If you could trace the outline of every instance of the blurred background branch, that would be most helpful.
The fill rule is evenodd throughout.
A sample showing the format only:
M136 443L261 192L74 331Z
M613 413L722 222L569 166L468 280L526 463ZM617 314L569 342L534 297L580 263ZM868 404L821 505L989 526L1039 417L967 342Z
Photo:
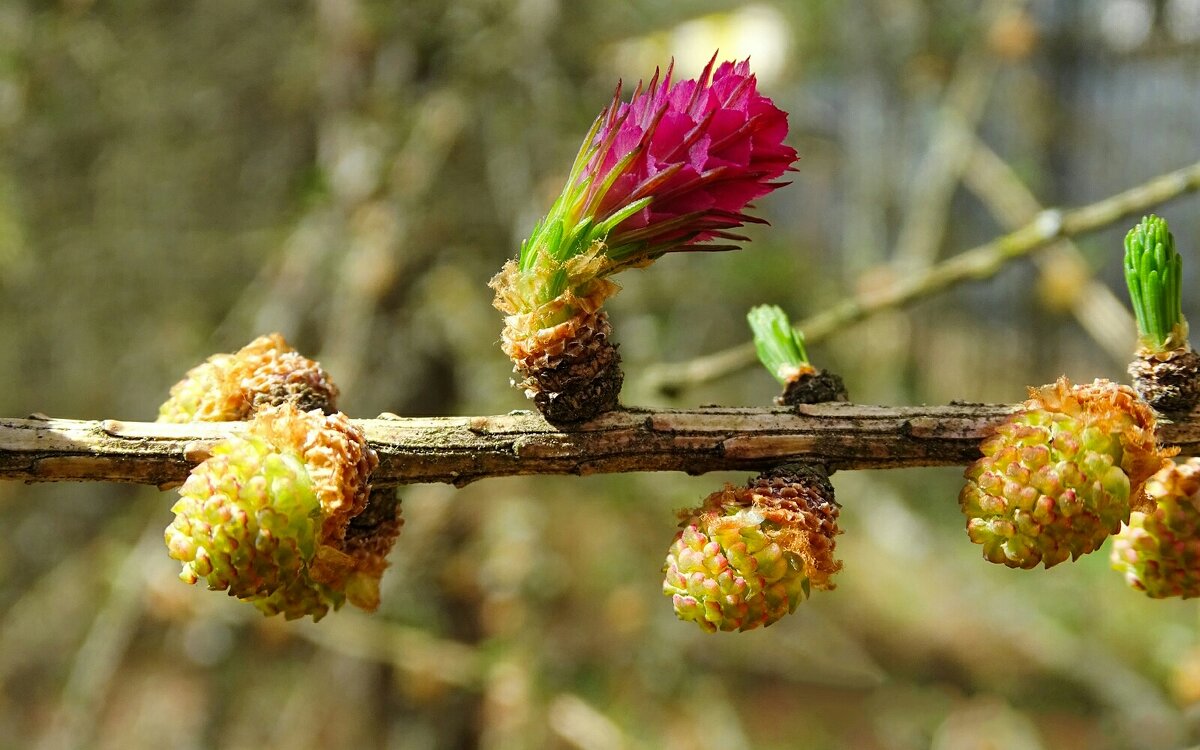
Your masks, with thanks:
M1053 297L1072 313L1079 325L1117 362L1127 361L1136 344L1136 323L1126 304L1103 283L1091 275L1085 255L1068 237L1031 256L1039 271L1039 283L1053 287ZM1032 221L1043 208L1012 168L980 139L969 138L972 150L969 164L964 174L964 184L985 203L1000 222L1014 229ZM1152 207L1144 207L1136 212L1147 211Z
M796 326L810 343L818 343L837 332L880 312L916 302L961 283L989 278L1009 262L1062 240L1093 232L1200 189L1200 163L1158 176L1142 184L1086 206L1066 210L1046 209L1014 231L882 287L859 293L799 322ZM659 364L648 370L644 376L651 388L667 394L677 394L688 388L723 377L753 366L756 362L753 343L747 343L683 362ZM1100 325L1112 323L1114 315L1094 322ZM988 196L992 196L1004 186L989 188ZM995 164L987 164L993 174L997 171ZM1029 201L1022 200L1022 208L1031 205ZM981 178L975 177L974 184L978 185Z

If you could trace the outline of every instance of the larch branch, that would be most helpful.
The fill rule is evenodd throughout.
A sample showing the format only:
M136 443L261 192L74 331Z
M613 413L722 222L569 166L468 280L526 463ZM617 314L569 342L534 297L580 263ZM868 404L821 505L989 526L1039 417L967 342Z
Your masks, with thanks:
M677 471L693 474L727 470L761 470L789 461L820 463L833 470L965 465L978 456L979 441L1016 407L1003 405L955 404L942 406L888 407L832 403L788 409L708 408L689 410L619 410L568 431L557 430L533 412L495 416L422 418L383 417L356 421L382 459L373 479L377 484L446 483L461 485L483 478L518 475ZM182 482L195 464L207 457L213 442L244 430L245 422L180 424L52 419L0 419L0 479L28 481L109 481L171 486ZM1161 426L1159 437L1191 454L1200 451L1200 419Z

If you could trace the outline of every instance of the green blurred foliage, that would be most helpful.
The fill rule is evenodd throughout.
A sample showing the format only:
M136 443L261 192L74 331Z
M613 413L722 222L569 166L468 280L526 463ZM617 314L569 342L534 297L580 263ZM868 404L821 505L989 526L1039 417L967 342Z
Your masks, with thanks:
M755 303L780 304L795 318L1005 231L994 205L1008 188L946 158L945 103L962 104L963 119L1044 205L1084 204L1196 159L1200 133L1200 13L1195 2L891 0L736 3L723 0L323 0L301 3L4 0L0 10L0 414L150 419L173 381L201 359L275 329L327 366L344 390L343 408L353 416L494 413L527 406L512 388L487 283L556 193L580 138L620 77L632 83L675 56L680 74L693 75L717 46L728 58L751 54L763 90L792 114L792 142L803 155L791 186L760 202L769 226L739 253L669 257L647 271L626 274L610 309L627 366L626 404L768 404L776 385L761 369L665 398L638 379L649 364L687 359L749 338L743 315ZM1047 572L1013 571L986 564L965 537L956 504L958 469L836 474L845 530L839 586L766 631L710 636L674 619L658 574L679 510L737 476L535 477L405 489L406 524L375 616L345 610L316 625L265 619L247 605L180 584L160 542L173 495L122 486L0 486L0 747L775 748L1169 748L1200 740L1200 641L1193 604L1151 601L1125 588L1102 552ZM1018 401L1031 383L1121 375L1125 365L1068 312L1089 281L1120 292L1120 235L1117 227L1080 241L1084 261L1043 267L1023 260L990 279L855 326L810 352L816 365L841 372L857 402ZM1165 208L1194 283L1200 212L1192 198Z

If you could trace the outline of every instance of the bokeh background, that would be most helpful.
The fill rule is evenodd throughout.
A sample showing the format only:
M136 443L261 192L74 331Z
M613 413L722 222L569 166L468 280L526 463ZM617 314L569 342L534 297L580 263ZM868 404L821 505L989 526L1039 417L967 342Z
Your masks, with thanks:
M664 397L645 373L746 340L745 310L768 301L801 318L852 292L904 276L1027 221L1039 208L1092 202L1200 157L1200 0L893 0L730 3L719 0L321 0L311 2L0 0L0 415L152 419L169 386L191 365L275 329L334 373L351 416L492 414L525 407L498 346L500 322L486 284L556 194L580 139L620 77L632 84L670 61L688 78L719 48L724 59L750 56L762 90L791 113L791 142L803 155L792 185L763 200L751 245L736 253L668 257L649 270L627 273L610 309L627 368L626 404L768 404L777 386L757 369ZM960 469L841 473L833 478L844 507L840 584L768 630L711 636L674 618L658 573L680 509L740 475L532 477L403 489L406 524L374 616L345 609L316 625L265 619L249 606L180 583L160 541L173 494L123 485L0 485L0 748L856 748L885 750L983 748L1176 748L1200 741L1200 614L1192 602L1152 601L1126 588L1102 552L1049 571L1012 571L988 564L966 539L956 502ZM1123 224L1011 264L997 275L843 330L812 351L817 363L842 373L856 401L893 404L1021 400L1026 384L1122 375L1133 337L1118 270ZM1190 196L1166 207L1194 288L1200 262L1200 200Z

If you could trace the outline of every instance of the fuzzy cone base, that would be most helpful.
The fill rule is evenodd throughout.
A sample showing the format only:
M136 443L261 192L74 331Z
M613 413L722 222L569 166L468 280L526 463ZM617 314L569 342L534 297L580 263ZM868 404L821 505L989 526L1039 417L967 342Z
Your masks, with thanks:
M1166 453L1158 449L1154 437L1155 414L1130 388L1102 380L1074 387L1064 377L1052 385L1030 390L1030 400L980 446L984 456L966 470L967 483L959 497L971 541L982 546L985 559L1015 568L1049 567L1094 551L1129 518L1131 507L1147 504L1142 484L1161 466Z
M835 373L821 369L803 373L786 383L783 393L774 400L777 404L783 406L792 406L840 401L844 402L848 400L848 394L842 378Z
M1141 397L1157 411L1165 415L1180 416L1188 414L1200 401L1200 356L1188 348L1177 348L1166 352L1156 353L1144 348L1138 351L1137 356L1129 365L1128 371L1133 381L1133 385Z
M524 378L517 385L523 388L547 421L553 424L567 424L585 421L616 408L623 380L617 346L609 341L612 330L605 311L580 315L550 330L546 338L547 346L535 356L523 358L516 363L515 371Z
M567 277L576 283L558 296L542 304L530 306L531 288L542 282L543 271L524 275L511 260L490 282L496 293L494 306L506 314L501 346L514 364L514 371L521 379L513 383L522 388L550 424L564 425L585 421L616 408L623 378L617 346L611 342L612 328L601 304L619 288L613 282L596 277L603 263L598 247L592 252L566 263Z
M762 474L740 489L730 485L708 497L700 508L680 514L684 521L669 551L664 569L663 593L671 597L678 618L693 621L707 632L748 630L772 624L791 612L810 594L811 588L833 589L831 578L843 565L834 556L839 508L833 499L833 490L823 472L805 467L789 467Z

